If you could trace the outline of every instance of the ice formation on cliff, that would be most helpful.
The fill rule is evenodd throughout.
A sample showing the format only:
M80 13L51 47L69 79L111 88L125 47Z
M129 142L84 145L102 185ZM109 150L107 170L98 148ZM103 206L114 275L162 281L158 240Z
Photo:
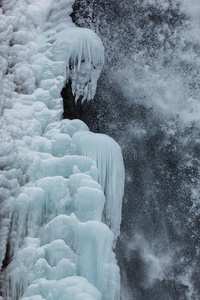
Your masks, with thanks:
M104 190L107 201L106 200L105 208L104 217L107 224L108 224L115 235L116 239L119 234L120 230L121 216L121 207L124 188L124 169L122 156L120 147L114 140L107 136L103 134L95 134L91 132L85 131L81 131L76 133L73 137L72 142L76 147L77 154L89 157L95 162L99 172L98 176L98 180Z
M0 263L2 270L0 278L2 298L7 300L30 299L55 299L119 300L120 280L119 269L112 249L114 238L119 232L121 209L121 201L115 190L123 187L123 163L119 147L113 140L105 136L92 135L93 141L100 146L93 149L97 152L93 157L87 152L83 142L77 143L78 131L81 138L90 137L88 127L79 120L61 120L62 108L61 90L69 76L73 79L73 90L77 97L81 95L89 100L93 97L96 87L96 83L103 64L103 47L99 38L90 30L78 29L71 23L70 14L72 1L51 1L25 0L11 1L3 0L0 12L0 59L1 63L0 76L0 91L2 98L0 109L1 116L0 127L1 148L0 153L0 194L1 198L0 223ZM113 232L102 221L104 211L105 218ZM101 156L105 148L106 157L101 162ZM120 178L116 173L122 168ZM107 211L115 207L115 213ZM112 157L112 151L118 154ZM118 191L122 199L122 191Z

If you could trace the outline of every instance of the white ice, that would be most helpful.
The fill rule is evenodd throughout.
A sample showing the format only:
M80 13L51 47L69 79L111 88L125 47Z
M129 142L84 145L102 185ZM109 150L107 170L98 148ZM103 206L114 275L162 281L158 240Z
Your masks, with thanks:
M103 64L103 45L98 36L90 30L77 28L72 23L70 17L72 1L59 0L55 1L23 0L14 1L2 0L2 9L0 9L0 92L1 96L0 111L0 168L0 266L3 266L0 279L3 284L1 291L4 300L34 299L107 300L118 300L120 296L120 275L113 249L114 242L119 234L121 215L121 204L123 193L124 169L120 149L116 142L107 136L89 133L88 126L79 120L61 120L63 108L60 93L66 81L71 77L73 90L77 98L81 95L89 100L94 96L97 80Z

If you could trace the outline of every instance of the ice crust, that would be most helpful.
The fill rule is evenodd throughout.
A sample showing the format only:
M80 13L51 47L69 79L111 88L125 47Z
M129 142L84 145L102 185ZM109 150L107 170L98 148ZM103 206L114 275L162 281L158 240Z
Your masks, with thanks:
M14 1L2 0L2 10L0 7L0 92L1 96L0 109L0 231L0 264L1 270L0 281L2 286L0 299L7 300L31 299L38 300L44 299L53 300L64 299L75 300L118 300L120 296L120 279L119 270L113 250L113 246L119 233L121 218L121 204L123 192L124 170L120 149L116 142L107 136L90 133L86 124L79 120L61 120L63 108L60 93L66 81L71 77L73 90L77 98L81 95L89 100L94 96L97 80L103 64L103 46L98 36L90 30L77 28L72 23L70 17L72 1L59 0L55 1L23 0Z

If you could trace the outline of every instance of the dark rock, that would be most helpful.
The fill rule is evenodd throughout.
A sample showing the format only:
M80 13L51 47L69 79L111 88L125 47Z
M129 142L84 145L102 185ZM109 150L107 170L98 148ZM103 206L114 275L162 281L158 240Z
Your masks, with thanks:
M76 99L75 101L76 95L73 95L72 90L72 82L70 78L61 92L61 95L63 99L63 110L64 108L63 114L63 118L66 119L82 119L83 110L82 101L82 96L78 98L77 102Z

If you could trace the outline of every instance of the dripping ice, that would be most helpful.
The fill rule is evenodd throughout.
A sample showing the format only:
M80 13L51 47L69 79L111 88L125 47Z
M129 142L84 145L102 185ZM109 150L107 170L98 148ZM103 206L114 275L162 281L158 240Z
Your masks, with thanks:
M104 60L103 45L98 36L92 30L76 28L72 23L70 17L72 1L11 1L3 0L0 12L0 59L1 63L0 76L0 90L2 97L1 105L0 138L1 142L0 157L0 193L1 197L0 228L1 299L12 300L21 299L38 300L47 299L116 300L120 298L120 279L119 270L113 250L113 246L119 233L121 218L121 203L123 194L124 170L120 148L115 141L104 135L90 133L86 124L79 120L61 120L62 110L62 100L59 93L68 79L72 78L72 89L76 97L89 100L93 98Z
M82 101L86 99L89 101L93 98L96 90L96 86L98 78L99 78L104 61L104 48L102 43L99 37L92 31L88 29L82 28L78 28L72 28L63 30L47 39L48 42L54 44L47 50L47 57L55 61L60 60L64 60L67 64L67 68L66 77L72 79L72 91L76 96L76 100L81 96L83 96Z

